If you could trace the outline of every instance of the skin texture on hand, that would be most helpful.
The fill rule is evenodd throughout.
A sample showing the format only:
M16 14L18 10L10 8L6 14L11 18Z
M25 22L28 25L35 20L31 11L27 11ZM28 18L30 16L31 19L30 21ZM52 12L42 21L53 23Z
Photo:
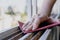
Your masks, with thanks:
M32 30L36 30L34 29L38 28L39 24L44 21L48 19L50 14L51 14L51 11L55 2L57 1L55 0L44 0L42 5L42 9L41 7L40 12L33 17L32 20L24 24L22 28L23 28L23 30L27 31Z

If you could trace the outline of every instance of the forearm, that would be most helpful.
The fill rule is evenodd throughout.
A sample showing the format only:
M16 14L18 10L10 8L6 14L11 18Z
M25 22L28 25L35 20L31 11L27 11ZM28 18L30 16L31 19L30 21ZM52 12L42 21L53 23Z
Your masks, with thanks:
M41 8L39 13L33 17L33 18L28 24L27 22L28 25L27 26L23 26L23 30L27 31L30 30L35 30L37 27L38 29L38 27L40 24L41 23L46 20L47 20L48 17L51 12L53 6L56 0L44 0L44 1ZM26 25L26 24L25 23L25 25ZM29 27L28 28L28 26L29 26Z
M49 17L51 13L53 6L56 1L57 0L44 0L41 8L39 13L37 14L38 16L36 17L39 17L40 22L44 22L45 20L49 19ZM38 22L39 24L39 21Z
M39 13L40 14L44 16L45 15L49 16L51 13L53 6L56 1L57 0L44 0Z

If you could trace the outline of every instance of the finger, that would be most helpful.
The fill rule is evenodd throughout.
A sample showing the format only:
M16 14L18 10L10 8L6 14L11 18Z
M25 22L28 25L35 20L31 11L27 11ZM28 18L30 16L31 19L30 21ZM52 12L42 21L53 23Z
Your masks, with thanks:
M24 24L22 28L23 28L29 24L29 22L28 22Z
M40 24L40 20L39 19L35 19L35 21L34 21L32 30L36 30L34 29L38 28L39 24Z
M33 30L32 29L32 25L30 25L25 31Z
M32 24L30 23L24 27L23 30L25 30Z
M27 25L22 29L25 30L30 26L31 26L34 20L34 18L27 24L29 25Z

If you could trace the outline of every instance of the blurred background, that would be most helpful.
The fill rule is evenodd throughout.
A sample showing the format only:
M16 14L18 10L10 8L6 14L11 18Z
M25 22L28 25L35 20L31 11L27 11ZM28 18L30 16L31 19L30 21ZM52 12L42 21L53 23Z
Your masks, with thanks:
M0 0L0 33L10 29L18 26L18 21L25 22L27 18L27 14L25 10L26 10L26 0Z

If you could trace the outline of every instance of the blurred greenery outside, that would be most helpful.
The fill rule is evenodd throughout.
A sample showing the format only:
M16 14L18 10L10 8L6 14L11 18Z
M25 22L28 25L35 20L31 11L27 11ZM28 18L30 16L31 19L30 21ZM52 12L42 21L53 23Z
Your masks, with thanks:
M19 23L18 25L18 21L20 21L24 23L25 23L27 18L27 14L24 10L24 12L21 12L17 11L19 12L14 12L13 8L12 7L8 7L8 10L3 14L5 15L1 15L1 12L0 15L0 33L10 29L16 27L18 27ZM4 29L4 30L3 31L3 29Z
M19 21L23 22L24 24L26 21L27 17L27 13L23 12L25 13L21 13L19 14L15 13L11 15L11 13L10 12L6 12L6 15L10 15L13 19L13 21L15 20L15 16L21 17L19 18L20 19L16 21L18 22ZM12 22L13 23L12 26L14 24L17 25L19 24L16 23L16 24L15 23L15 21L14 23Z
M26 21L27 17L27 13L25 12L20 13L20 12L15 13L12 7L8 7L8 12L6 12L6 14L11 16L13 19L13 21L14 21L16 17L14 16L20 17L19 20L15 21L17 22L17 23L13 22L12 23L12 25L16 26L17 24L18 26L18 22L19 21L23 22L24 24ZM17 13L18 13L18 14L17 15Z

